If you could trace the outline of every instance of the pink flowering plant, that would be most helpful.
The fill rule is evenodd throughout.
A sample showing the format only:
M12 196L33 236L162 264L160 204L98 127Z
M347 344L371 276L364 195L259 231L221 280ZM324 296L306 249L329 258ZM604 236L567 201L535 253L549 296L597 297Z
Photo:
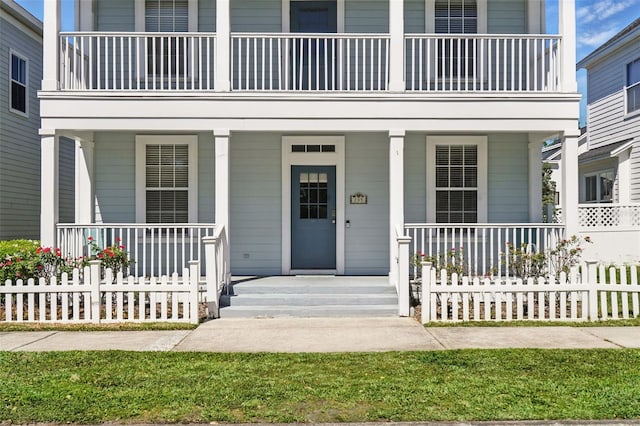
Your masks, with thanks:
M63 272L70 272L72 268L68 263L67 259L63 258L60 249L48 247L42 247L36 242L29 242L29 244L20 243L21 239L7 242L14 246L14 251L0 253L0 283L9 280L16 280L21 279L26 280L30 278L37 279L42 277L47 278L59 275Z
M583 238L573 235L569 239L565 239L559 242L556 247L549 251L549 264L552 274L553 272L557 279L562 271L568 274L571 268L579 264L582 255L584 243L591 244L592 242L588 235Z
M102 260L102 269L111 269L115 275L119 271L126 273L128 267L135 263L134 259L130 258L125 246L121 244L121 238L115 238L116 243L112 245L102 248L97 244L93 237L88 237L87 244L91 253L89 257L84 259L87 264L89 260Z

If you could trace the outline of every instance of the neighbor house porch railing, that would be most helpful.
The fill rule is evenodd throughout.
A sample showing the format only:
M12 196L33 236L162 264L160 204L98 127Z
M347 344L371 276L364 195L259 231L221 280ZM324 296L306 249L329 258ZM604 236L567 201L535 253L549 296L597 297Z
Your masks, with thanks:
M510 268L508 255L503 257L503 253L509 253L510 248L523 250L527 253L539 253L556 246L558 242L565 238L564 225L557 224L424 224L405 224L405 234L411 237L410 255L417 260L431 260L443 267L448 264L472 276L508 276ZM413 272L415 278L418 273L419 262L414 262Z
M179 272L188 267L188 261L201 261L203 276L206 271L205 252L203 238L214 234L215 224L58 224L57 229L57 242L63 256L74 259L94 254L89 243L89 238L100 248L116 245L122 246L135 261L126 272L137 277L157 277Z
M390 39L388 34L320 34L282 33L276 34L236 33L231 36L231 61L232 90L245 91L384 91L388 89L389 69L389 47Z
M214 33L152 33L66 32L60 34L60 90L79 90L170 91L195 91L210 90L214 89L215 47L216 41Z
M634 204L580 204L578 207L579 228L586 231L593 230L622 230L626 229L635 230L640 230L640 203Z
M451 92L475 91L492 92L502 91L519 92L556 92L561 90L561 37L550 35L534 35L413 34L405 36L406 74L406 87L408 91Z

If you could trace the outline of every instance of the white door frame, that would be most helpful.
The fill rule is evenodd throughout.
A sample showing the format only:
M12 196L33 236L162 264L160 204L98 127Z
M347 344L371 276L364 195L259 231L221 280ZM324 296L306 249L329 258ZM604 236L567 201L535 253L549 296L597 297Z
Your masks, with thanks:
M334 273L340 275L344 274L345 258L345 158L345 136L282 136L282 143L282 272L283 276L300 273ZM324 166L336 166L336 270L291 270L291 168L295 165ZM335 145L335 152L292 152L292 145Z

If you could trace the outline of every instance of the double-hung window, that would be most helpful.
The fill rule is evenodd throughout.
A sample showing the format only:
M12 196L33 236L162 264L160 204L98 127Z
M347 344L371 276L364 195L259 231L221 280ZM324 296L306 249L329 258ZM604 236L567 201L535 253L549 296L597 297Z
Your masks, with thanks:
M478 6L476 0L435 0L435 33L440 34L476 34L478 30ZM437 47L438 51L437 75L445 77L464 76L473 75L475 57L473 40L461 38L445 38L439 40Z
M19 114L27 115L28 107L28 66L26 58L14 52L10 52L10 110Z
M613 201L613 194L615 175L613 170L609 169L586 175L584 180L585 186L585 202L590 203L609 203Z
M626 75L627 73L626 90L626 112L631 113L640 110L640 57L627 65Z
M428 177L427 188L427 213L429 222L444 223L471 223L486 222L487 208L486 200L487 186L487 137L475 136L433 136L427 138L427 173Z
M145 32L165 33L166 35L159 35L148 40L147 52L148 58L148 74L153 75L162 75L167 77L184 75L187 68L189 46L185 37L173 36L167 33L185 32L189 31L189 0L145 0Z
M142 135L137 137L136 163L137 171L136 177L137 221L145 223L180 223L197 222L197 136L160 136Z

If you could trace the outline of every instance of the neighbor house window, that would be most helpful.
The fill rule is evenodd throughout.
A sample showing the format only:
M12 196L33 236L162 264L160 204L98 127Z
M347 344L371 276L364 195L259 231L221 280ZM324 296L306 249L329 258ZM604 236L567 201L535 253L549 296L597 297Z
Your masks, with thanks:
M139 222L150 223L184 223L197 221L197 152L196 136L137 136L137 218Z
M631 113L640 109L640 58L626 65L627 67L627 73L626 96L627 113Z
M22 114L27 114L28 92L28 72L27 59L22 56L12 52L10 54L10 110Z
M613 192L615 176L613 170L606 170L584 176L585 178L585 202L590 203L609 203L613 201Z
M486 180L487 146L486 137L458 136L427 137L427 166L428 174L431 178L428 182L428 218L430 222L445 223L474 223L486 221Z

